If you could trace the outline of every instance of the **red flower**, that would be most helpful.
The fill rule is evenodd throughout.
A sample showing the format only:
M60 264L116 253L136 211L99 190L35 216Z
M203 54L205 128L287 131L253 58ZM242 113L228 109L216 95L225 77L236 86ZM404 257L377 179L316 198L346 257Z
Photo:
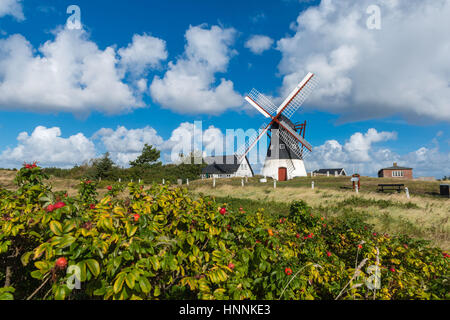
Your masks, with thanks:
M377 233L373 233L373 236L377 236Z
M313 238L314 234L312 233L308 235L308 238L311 238L309 239Z
M228 225L227 228L228 231L231 230L231 225Z
M288 268L285 269L285 274L288 275L292 275L293 272L292 269Z
M46 210L48 211L46 212L51 212L55 210L55 209L54 205L51 204L49 205L48 206Z
M110 192L112 190L112 186L107 186L107 188Z
M362 249L363 247L360 243L358 246L359 249Z
M67 205L63 202L59 202L57 203L52 207L55 209L59 209L64 207Z
M57 259L56 263L56 267L60 269L65 269L67 266L67 259L63 257L62 257L58 259Z
M241 207L238 209L242 212L244 209Z
M332 253L328 251L327 254L328 258L329 257L333 254Z
M96 205L95 207L95 204L91 204L90 207L90 209L95 209Z
M220 212L221 215L225 215L227 212L226 208L221 208L219 212Z
M139 214L134 214L133 217L134 217L134 221L137 222L139 220L140 216Z
M233 263L229 263L228 267L232 270L236 267L235 266Z
M300 238L300 234L297 234L296 237L298 240Z
M394 273L395 272L396 272L395 268L391 267L393 268L390 268L390 271Z

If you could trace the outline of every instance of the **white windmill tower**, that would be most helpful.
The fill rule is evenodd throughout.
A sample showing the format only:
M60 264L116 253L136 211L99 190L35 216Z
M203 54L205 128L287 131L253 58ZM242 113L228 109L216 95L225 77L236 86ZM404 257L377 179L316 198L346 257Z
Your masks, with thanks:
M251 92L246 98L247 103L248 102L267 118L271 119L270 123L262 126L260 132L251 137L236 153L238 160L242 161L246 156L257 144L260 139L267 133L270 137L271 141L263 169L262 174L277 180L282 181L298 177L307 176L304 161L307 154L312 151L312 147L305 139L306 122L302 124L294 124L290 119L303 103L317 84L316 76L310 72L290 94L278 108L266 97L254 89Z

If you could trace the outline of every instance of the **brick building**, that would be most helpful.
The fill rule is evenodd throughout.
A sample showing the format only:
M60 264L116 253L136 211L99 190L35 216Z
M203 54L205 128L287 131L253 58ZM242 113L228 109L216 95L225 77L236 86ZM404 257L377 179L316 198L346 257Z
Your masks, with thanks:
M413 180L413 169L411 168L401 167L396 164L398 163L394 163L392 167L381 169L378 173L378 177L381 178L390 178L409 179Z

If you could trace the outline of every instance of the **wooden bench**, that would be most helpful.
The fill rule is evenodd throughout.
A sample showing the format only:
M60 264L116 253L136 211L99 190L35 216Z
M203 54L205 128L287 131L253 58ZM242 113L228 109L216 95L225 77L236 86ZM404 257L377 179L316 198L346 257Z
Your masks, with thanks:
M383 192L386 190L395 190L400 193L403 188L404 190L404 184L379 184L378 187L378 191Z

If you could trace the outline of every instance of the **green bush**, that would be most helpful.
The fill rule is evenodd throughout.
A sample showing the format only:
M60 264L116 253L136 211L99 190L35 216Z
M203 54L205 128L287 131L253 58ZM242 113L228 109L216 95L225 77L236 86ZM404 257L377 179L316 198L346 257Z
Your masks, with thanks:
M206 197L194 200L183 189L157 185L147 188L140 184L130 183L128 199L118 199L115 187L111 186L107 196L93 203L96 191L91 184L82 183L78 196L73 198L53 193L45 183L41 168L25 168L19 171L21 187L17 192L0 191L0 278L5 284L0 293L1 299L141 299L373 299L448 299L448 255L424 242L406 238L374 234L372 227L353 217L328 219L314 216L311 208L304 202L293 202L288 216L256 210L237 209ZM377 266L380 270L380 288L374 291L366 284L374 277L369 266ZM72 287L78 280L80 289Z

